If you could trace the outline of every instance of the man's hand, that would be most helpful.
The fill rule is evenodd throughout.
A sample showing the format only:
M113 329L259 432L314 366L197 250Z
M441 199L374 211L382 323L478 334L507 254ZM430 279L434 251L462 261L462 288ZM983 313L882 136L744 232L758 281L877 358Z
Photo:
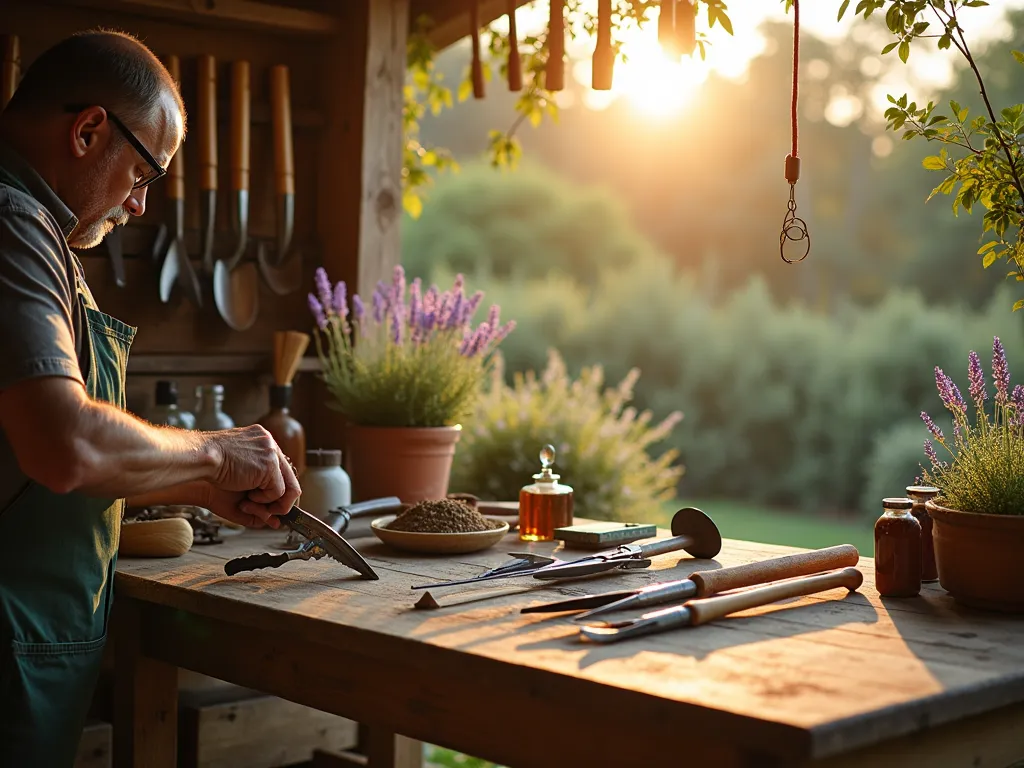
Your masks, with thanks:
M290 463L267 430L259 425L208 433L219 456L219 467L211 483L217 490L240 494L235 506L239 513L260 519L267 519L272 516L285 514L291 509L301 492L299 484Z
M221 490L207 483L201 483L202 489L197 505L207 509L219 516L231 522L250 528L258 528L269 527L277 530L282 524L276 515L268 513L262 505L258 505L261 509L260 514L253 514L242 510L239 505L247 500L247 495L242 492Z

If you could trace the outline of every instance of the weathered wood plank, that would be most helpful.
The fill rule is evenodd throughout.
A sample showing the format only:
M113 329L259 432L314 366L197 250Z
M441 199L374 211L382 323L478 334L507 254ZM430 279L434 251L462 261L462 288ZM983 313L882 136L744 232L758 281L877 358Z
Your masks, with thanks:
M807 757L837 754L1024 700L1024 620L960 609L938 586L928 586L919 600L882 601L873 588L873 561L861 559L865 583L859 593L842 599L839 591L754 610L697 630L681 630L612 646L591 647L576 640L576 629L565 615L521 615L519 607L568 595L678 578L717 563L666 556L656 559L656 570L559 585L541 585L452 610L418 611L411 607L420 594L408 588L414 583L468 575L501 561L503 552L524 547L512 536L489 552L444 559L395 553L372 538L354 542L382 577L378 583L349 578L347 570L327 561L297 564L229 579L222 576L222 560L243 552L279 546L280 534L249 534L173 565L135 562L120 575L121 593L257 628L314 637L339 652L360 654L381 664L400 657L431 667L453 651L461 664L481 663L480 675L501 675L510 669L543 675L538 684L554 696L595 696L622 712L627 703L615 699L633 689L658 700L668 718L676 705L690 713L693 707L729 731L731 742L749 749L766 748L763 734L750 732L750 722L784 728L771 746L776 752ZM786 554L794 549L729 541L716 562L731 565ZM585 683L599 686L584 692L573 687ZM531 545L540 552L556 549L550 545ZM742 717L742 728L730 720Z
M73 768L110 768L112 757L112 728L109 722L93 721L86 724L81 736L75 762Z

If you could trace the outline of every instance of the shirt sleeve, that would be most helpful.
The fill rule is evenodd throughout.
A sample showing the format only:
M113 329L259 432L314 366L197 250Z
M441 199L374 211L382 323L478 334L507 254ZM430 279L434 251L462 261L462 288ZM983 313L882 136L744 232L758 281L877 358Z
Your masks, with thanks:
M0 210L0 392L23 379L48 376L65 376L84 383L76 352L73 317L75 302L74 278L57 233L43 214L24 211L14 207Z

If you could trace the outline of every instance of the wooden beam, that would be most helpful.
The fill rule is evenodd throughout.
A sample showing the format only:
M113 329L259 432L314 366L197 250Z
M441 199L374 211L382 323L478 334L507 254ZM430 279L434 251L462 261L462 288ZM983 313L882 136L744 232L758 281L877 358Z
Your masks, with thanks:
M419 20L424 16L432 22L426 36L438 51L454 44L470 34L469 3L465 0L412 0L410 7L410 32L416 32ZM483 26L487 26L508 12L508 0L480 0L480 21ZM527 4L532 0L515 0L517 8Z
M103 7L161 18L167 18L208 27L243 28L274 32L276 34L289 34L327 37L337 34L339 27L338 19L331 15L252 0L63 0L67 4L92 8Z

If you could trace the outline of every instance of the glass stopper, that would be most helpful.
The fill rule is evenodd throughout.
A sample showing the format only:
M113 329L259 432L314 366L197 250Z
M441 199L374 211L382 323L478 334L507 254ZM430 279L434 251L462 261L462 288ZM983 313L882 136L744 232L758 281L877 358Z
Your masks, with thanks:
M539 456L541 463L543 469L547 470L554 464L555 456L555 450L553 446L547 443L541 450Z

